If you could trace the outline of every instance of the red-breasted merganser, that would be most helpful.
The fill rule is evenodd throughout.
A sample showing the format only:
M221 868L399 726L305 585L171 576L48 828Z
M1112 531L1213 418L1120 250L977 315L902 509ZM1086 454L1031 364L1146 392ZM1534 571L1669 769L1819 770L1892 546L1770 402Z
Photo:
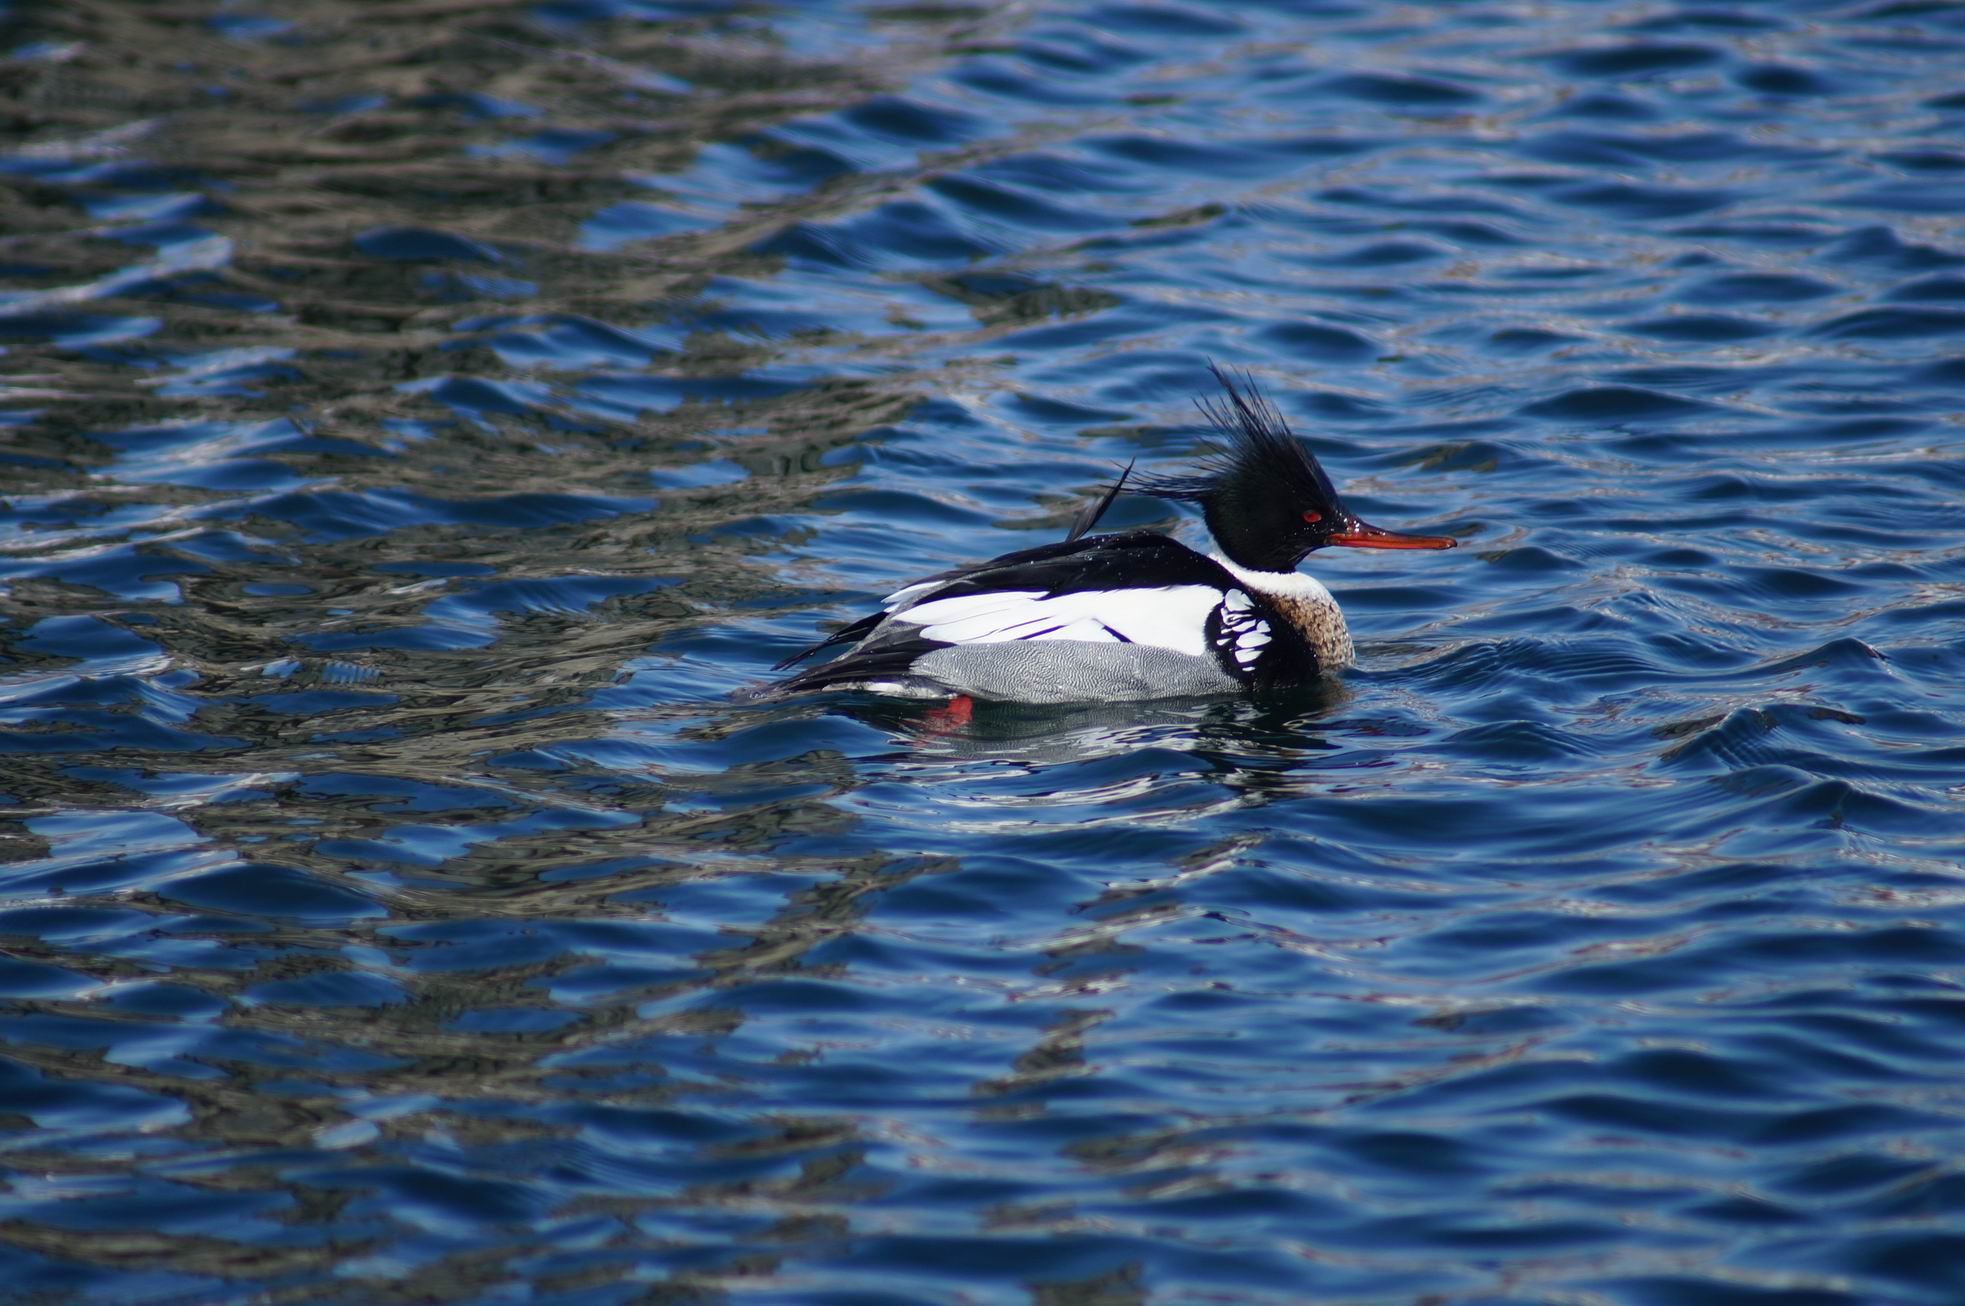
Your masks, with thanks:
M769 691L773 697L816 690L860 690L893 695L1040 703L1128 700L1283 689L1307 684L1352 662L1353 644L1339 607L1324 585L1294 569L1320 547L1448 550L1457 544L1451 537L1403 534L1367 524L1346 509L1328 476L1252 382L1211 367L1225 395L1196 402L1221 440L1192 475L1135 477L1134 492L1198 505L1221 552L1210 557L1157 532L1086 535L1127 482L1126 473L1078 518L1066 540L921 579L890 594L883 608L777 664L780 670L825 649L852 644L841 657L791 676Z

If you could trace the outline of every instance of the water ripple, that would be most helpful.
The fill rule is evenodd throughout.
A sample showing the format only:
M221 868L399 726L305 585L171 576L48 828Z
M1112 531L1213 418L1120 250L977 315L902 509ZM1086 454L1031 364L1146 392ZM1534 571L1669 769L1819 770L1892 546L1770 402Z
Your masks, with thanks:
M762 11L580 0L518 18L491 5L192 14L126 5L34 14L4 60L19 120L0 160L16 194L0 285L0 879L0 1274L32 1298L161 1301L702 1297L813 1301L1956 1302L1965 921L1956 391L1964 374L1957 18L1942 4L1601 6L797 5ZM1341 681L1281 699L1051 708L745 700L776 658L913 576L1057 537L1117 466L1173 466L1205 438L1191 404L1209 359L1252 371L1369 518L1463 539L1439 560L1332 550L1315 567L1346 605L1363 664ZM1180 510L1128 497L1110 522L1198 535Z

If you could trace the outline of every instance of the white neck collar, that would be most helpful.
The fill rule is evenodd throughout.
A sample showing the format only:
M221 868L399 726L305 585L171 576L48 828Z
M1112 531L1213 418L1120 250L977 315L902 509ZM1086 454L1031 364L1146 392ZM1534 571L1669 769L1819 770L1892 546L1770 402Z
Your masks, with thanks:
M1301 572L1275 572L1242 568L1220 554L1209 555L1250 590L1267 595L1334 603L1334 599L1327 587L1313 577Z

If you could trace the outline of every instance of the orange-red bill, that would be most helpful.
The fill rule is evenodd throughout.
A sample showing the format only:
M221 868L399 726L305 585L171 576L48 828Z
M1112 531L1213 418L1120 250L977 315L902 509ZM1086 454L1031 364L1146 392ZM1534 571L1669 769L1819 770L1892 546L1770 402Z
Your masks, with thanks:
M1395 532L1361 522L1354 522L1349 530L1328 536L1323 543L1327 546L1391 549L1418 549L1437 550L1457 547L1457 541L1451 537L1410 534Z

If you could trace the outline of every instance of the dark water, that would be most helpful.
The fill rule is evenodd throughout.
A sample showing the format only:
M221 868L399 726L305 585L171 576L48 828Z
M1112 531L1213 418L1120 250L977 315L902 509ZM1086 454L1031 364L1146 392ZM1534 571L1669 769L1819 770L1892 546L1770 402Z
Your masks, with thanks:
M5 57L0 800L0 1295L23 1301L1003 1302L1959 1303L1965 1289L1965 6L1950 3L1310 4L75 3L18 10ZM1358 632L1362 667L1329 691L1288 700L990 712L953 729L912 705L733 702L777 657L911 576L1055 537L1115 463L1170 471L1195 447L1205 359L1253 370L1372 520L1460 536L1455 554L1318 557ZM1199 528L1132 500L1115 524Z

